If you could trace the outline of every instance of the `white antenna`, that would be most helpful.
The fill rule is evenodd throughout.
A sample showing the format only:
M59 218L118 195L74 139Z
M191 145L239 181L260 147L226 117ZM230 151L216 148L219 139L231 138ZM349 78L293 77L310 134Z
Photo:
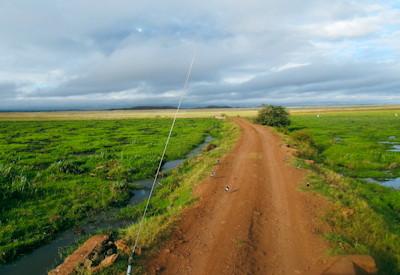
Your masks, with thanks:
M156 173L154 179L147 201L142 217L139 223L139 227L137 233L134 245L128 262L127 275L131 275L132 269L133 257L135 253L141 233L143 222L147 213L148 207L159 175L168 145L174 128L178 113L179 113L183 99L183 98L188 87L188 85L192 71L196 56L194 52L186 77L184 84L183 92L179 100L177 108L175 112L171 126L168 135L162 154Z

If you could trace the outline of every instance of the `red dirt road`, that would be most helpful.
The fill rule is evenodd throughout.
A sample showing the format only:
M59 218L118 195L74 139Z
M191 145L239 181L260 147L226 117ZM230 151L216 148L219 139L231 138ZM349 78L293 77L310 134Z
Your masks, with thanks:
M327 258L326 254L327 246L318 234L317 212L321 210L321 200L312 194L299 191L299 186L303 181L305 172L290 165L291 151L282 142L278 135L266 128L241 119L234 120L242 128L242 135L234 150L224 158L216 168L216 177L210 177L203 182L196 191L200 198L199 202L184 213L171 238L156 257L149 262L148 273L175 274L205 274L209 275L220 274L320 274L326 266ZM230 192L223 191L226 185L230 186Z

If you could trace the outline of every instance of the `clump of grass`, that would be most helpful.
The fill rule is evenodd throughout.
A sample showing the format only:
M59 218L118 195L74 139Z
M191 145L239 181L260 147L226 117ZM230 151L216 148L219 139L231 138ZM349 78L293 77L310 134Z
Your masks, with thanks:
M145 219L142 225L144 229L142 232L141 230L139 246L142 248L147 249L155 245L159 240L162 235L166 235L168 230L170 229L172 224L176 221L176 216L170 215L154 215L154 212L153 215ZM136 223L123 231L124 238L131 244L135 242L135 238L139 229L139 225L140 224Z
M293 143L302 148L300 149L302 150L297 151L297 156L305 159L316 160L319 158L319 152L316 144L314 140L310 134L305 131L301 130L303 131L298 131L294 132L291 136Z

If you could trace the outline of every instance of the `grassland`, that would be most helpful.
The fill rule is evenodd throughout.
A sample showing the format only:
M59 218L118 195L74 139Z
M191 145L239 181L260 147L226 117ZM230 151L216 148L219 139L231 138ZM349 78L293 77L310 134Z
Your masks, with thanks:
M0 121L19 120L23 121L42 120L106 120L123 119L146 118L161 118L172 117L174 112L170 110L156 109L158 110L124 110L102 111L71 111L49 112L0 112ZM207 118L219 116L230 116L253 117L257 115L259 108L207 108L205 109L183 109L179 112L178 117L183 118ZM289 108L290 113L295 114L322 113L339 112L346 112L380 110L390 110L399 109L399 106L395 105L388 105L386 106L359 106L337 107L313 107Z
M225 122L213 135L216 148L186 161L176 169L167 177L162 180L151 200L149 210L144 221L143 230L140 235L139 244L142 250L142 254L134 257L133 274L143 274L145 261L152 253L156 253L163 241L167 239L173 227L179 219L181 211L197 200L193 193L193 188L209 175L219 158L226 154L233 146L239 136L239 128L231 122ZM115 234L120 238L124 239L128 244L133 245L138 228L138 220L143 212L145 202L135 206L128 206L120 210L120 215L132 219L132 225L126 228L122 228ZM118 258L117 263L100 273L102 275L112 275L126 272L127 262L127 255Z
M400 177L400 153L390 151L391 144L389 142L400 143L400 117L395 116L396 112L400 116L400 110L397 111L371 111L335 113L329 113L323 114L318 117L315 114L311 115L297 115L293 116L293 125L291 130L299 130L303 129L312 136L321 154L318 156L328 165L338 172L348 176L363 178L373 178L382 179Z
M172 110L156 109L158 110L124 110L102 111L75 111L53 112L0 112L0 120L44 120L87 120L100 119L104 120L123 119L148 118L168 118L174 116L174 111ZM181 109L178 115L179 118L209 118L223 116L236 116L238 115L246 117L254 116L257 112L257 108L230 108L220 109Z
M129 120L90 120L68 121L2 121L0 127L0 262L7 262L20 253L28 250L53 237L57 232L71 226L84 217L93 213L114 205L122 205L128 197L128 184L136 179L149 178L154 174L170 123L170 119L131 119ZM177 159L182 157L196 145L200 143L210 131L217 132L222 125L221 121L206 119L181 119L177 122L167 155L167 160Z
M328 112L324 113L298 114L292 116L293 123L289 130L290 142L299 149L298 155L302 158L314 160L316 162L300 162L312 171L308 180L308 188L327 196L332 203L332 208L326 216L326 220L331 227L331 232L327 233L327 238L332 242L335 253L354 254L371 254L377 261L381 274L400 274L400 190L384 187L377 184L364 182L363 178L373 178L381 180L400 176L400 153L389 151L391 145L385 142L389 141L395 143L400 141L400 118L396 114L400 114L400 110L371 110L369 111L337 112Z

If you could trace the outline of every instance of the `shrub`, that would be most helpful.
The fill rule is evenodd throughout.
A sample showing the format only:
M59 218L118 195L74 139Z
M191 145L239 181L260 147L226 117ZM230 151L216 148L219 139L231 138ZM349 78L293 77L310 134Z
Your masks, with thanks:
M310 134L305 131L300 131L302 130L294 132L291 136L292 138L296 143L307 143L313 146L316 146L315 142Z
M257 123L274 127L286 127L290 125L289 113L287 111L284 107L280 106L268 105L264 105L259 111L256 120Z
M320 157L318 148L314 140L311 135L310 136L307 132L299 130L291 134L292 141L294 142L297 149L298 150L296 154L299 157L307 159L318 160Z

